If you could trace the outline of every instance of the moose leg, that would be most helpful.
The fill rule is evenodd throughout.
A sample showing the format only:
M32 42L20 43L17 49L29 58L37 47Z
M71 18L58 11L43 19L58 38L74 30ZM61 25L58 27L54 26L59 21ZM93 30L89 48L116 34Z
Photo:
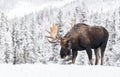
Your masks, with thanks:
M70 50L67 54L69 57L71 55L71 51Z
M95 64L96 65L98 65L100 55L99 57L99 53L98 48L96 49L94 49L96 59Z
M93 65L92 56L92 50L89 48L86 49L86 50L89 60L90 64Z
M72 62L74 65L77 55L78 52L76 51L72 51Z
M104 58L104 54L106 46L107 45L103 45L100 47L101 51L101 65L103 65Z

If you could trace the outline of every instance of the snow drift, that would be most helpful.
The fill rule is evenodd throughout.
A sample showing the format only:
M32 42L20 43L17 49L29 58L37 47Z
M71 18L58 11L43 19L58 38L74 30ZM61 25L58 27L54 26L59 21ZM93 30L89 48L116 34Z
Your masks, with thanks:
M30 64L14 65L16 66L12 65L8 64L9 65L5 64L1 64L0 67L1 68L0 72L1 72L0 76L3 77L120 77L120 67L116 67L104 66L87 66L71 65L65 65L49 64L46 65L42 64Z

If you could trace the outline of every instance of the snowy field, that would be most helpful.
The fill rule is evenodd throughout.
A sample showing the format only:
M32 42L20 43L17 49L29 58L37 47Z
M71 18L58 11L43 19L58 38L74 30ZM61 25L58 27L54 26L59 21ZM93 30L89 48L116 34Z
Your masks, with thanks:
M0 77L120 77L120 67L116 67L104 66L88 66L72 65L66 65L50 64L45 65L47 64L23 64L19 65L1 64L0 67L1 68L0 73Z

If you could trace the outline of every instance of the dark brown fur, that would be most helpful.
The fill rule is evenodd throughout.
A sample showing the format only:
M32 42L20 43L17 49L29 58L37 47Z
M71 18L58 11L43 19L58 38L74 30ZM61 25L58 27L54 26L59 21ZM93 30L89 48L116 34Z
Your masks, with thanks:
M91 65L93 64L92 59L92 53L91 49L94 49L96 58L96 61L95 63L97 66L99 59L98 47L99 48L101 49L101 65L103 65L104 53L108 39L109 34L108 33L108 32L104 27L100 26L94 26L92 27L88 25L79 23L80 24L76 24L64 37L61 41L61 47L60 54L61 58L63 58L70 54L70 53L72 49L72 63L75 63L75 60L77 55L77 51L80 50L86 50L86 51L88 55L89 60Z

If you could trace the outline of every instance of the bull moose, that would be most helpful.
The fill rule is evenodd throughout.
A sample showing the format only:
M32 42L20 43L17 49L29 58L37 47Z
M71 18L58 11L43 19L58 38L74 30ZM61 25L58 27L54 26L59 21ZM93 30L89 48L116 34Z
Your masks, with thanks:
M69 56L71 51L72 51L72 61L73 65L75 62L76 56L77 58L78 51L82 50L86 50L86 52L88 56L90 64L93 65L92 56L92 50L90 49L94 49L96 61L95 60L95 65L97 65L99 61L100 55L99 57L99 53L98 51L100 47L101 53L100 51L101 55L101 65L103 65L104 58L104 54L108 39L109 35L108 31L103 27L101 26L90 26L86 24L82 23L77 23L79 24L75 24L70 30L63 38L59 36L58 35L58 26L59 26L58 24L54 24L50 29L52 31L48 31L50 35L51 36L47 36L47 38L51 38L52 40L49 39L48 41L51 43L59 42L61 46L60 53L61 58L65 58L68 54Z

